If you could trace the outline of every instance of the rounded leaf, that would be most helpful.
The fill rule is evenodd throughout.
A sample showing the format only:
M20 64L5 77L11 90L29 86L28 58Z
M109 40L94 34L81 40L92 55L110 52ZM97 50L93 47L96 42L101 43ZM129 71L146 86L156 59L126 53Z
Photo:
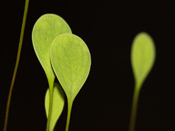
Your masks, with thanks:
M32 40L34 49L37 56L42 66L43 67L46 74L49 79L55 76L54 75L54 74L51 67L50 60L50 48L51 44L55 37L63 33L71 33L71 30L67 23L59 16L54 14L47 14L43 15L38 19L33 28L32 35Z
M82 39L75 35L71 34L62 34L55 38L51 46L51 50L50 54L51 58L51 62L55 73L66 94L68 98L68 100L73 101L76 96L81 88L85 82L89 74L91 63L91 58L90 53L88 48Z
M156 53L154 43L151 37L147 33L143 32L142 32L138 34L134 39L131 50L131 61L134 75L137 85L141 85L147 76L151 69L154 63L155 59L155 55Z

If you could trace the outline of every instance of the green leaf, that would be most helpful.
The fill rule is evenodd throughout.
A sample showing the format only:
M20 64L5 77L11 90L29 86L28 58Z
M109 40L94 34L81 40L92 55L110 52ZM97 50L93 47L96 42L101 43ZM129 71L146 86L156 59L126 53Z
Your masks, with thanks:
M137 35L134 40L133 43L131 51L131 61L134 75L136 83L141 86L144 81L149 73L154 63L155 59L155 55L156 53L154 43L151 37L147 33L143 32Z
M72 101L78 93L81 88L85 82L89 74L91 62L91 59L89 50L83 40L77 36L72 34L62 34L55 38L52 44L51 49L51 61L54 71L66 94Z
M50 101L49 116L48 118L46 131L49 131L50 121L51 109L52 101L52 97L53 87L55 76L51 66L50 59L50 47L52 42L55 38L57 36L63 33L71 33L71 30L67 23L59 16L52 14L45 14L38 19L33 28L32 35L32 40L34 49L37 56L46 74L48 80L50 93Z
M53 93L53 100L52 109L50 125L50 131L53 131L57 121L59 118L62 112L64 105L64 94L61 87L56 83L54 84ZM46 115L48 118L49 108L49 90L48 88L45 96L45 105Z
M156 53L154 43L151 37L147 33L143 32L142 32L138 34L134 39L131 50L131 62L134 75L135 81L135 88L133 98L131 113L130 122L129 131L134 131L135 129L135 125L137 108L139 96L140 90L144 81L151 70L151 69L153 66L155 59L155 55Z
M68 100L68 114L67 125L67 129L68 131L69 120L72 104L74 99L82 87L86 80L89 74L91 63L91 58L90 53L88 48L82 39L75 35L71 34L62 34L55 38L51 46L51 53L50 51L51 62L55 73L67 96Z
M34 49L37 56L45 72L48 79L49 81L51 78L52 82L50 83L53 83L54 77L55 79L54 73L51 66L50 61L50 47L52 42L55 38L57 36L63 33L71 33L71 30L67 23L59 16L54 14L47 14L43 15L38 19L33 28L32 35L32 40Z

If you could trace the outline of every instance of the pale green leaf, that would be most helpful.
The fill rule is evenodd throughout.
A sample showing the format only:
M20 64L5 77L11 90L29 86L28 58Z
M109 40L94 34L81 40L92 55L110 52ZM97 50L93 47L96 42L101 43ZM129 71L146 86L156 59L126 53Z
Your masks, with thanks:
M54 14L45 14L38 19L33 28L32 35L32 40L34 49L37 56L46 74L48 80L50 93L50 102L49 115L47 123L47 131L51 128L49 128L50 124L50 119L52 103L52 93L55 76L51 66L50 59L50 48L51 44L55 37L63 33L71 33L71 30L67 23L59 16Z
M155 59L155 55L156 53L154 43L151 37L151 36L144 32L140 32L135 38L132 45L131 52L131 59L132 67L135 79L135 81L138 87L140 87L146 78L150 71L154 63Z
M54 40L51 47L51 62L55 73L65 92L67 96L73 100L85 82L89 74L91 62L91 59L89 50L83 40L77 36L72 34L62 34L57 37Z
M55 73L67 96L68 100L68 110L66 127L66 131L68 131L70 119L71 110L73 102L76 96L82 87L86 80L89 74L91 63L91 58L90 53L88 48L82 39L75 35L71 34L62 34L55 38L51 46L51 53L50 51L51 62Z
M54 73L51 66L50 61L50 48L51 44L55 37L63 33L71 33L71 30L67 23L59 16L54 14L47 14L43 15L38 19L33 28L32 35L32 40L35 52L46 74L48 79L52 79L52 82L54 79Z
M56 82L53 89L53 101L51 114L50 127L50 131L53 131L57 121L59 118L62 112L64 105L64 94L61 87ZM45 96L45 105L46 115L48 118L49 108L49 90L48 88Z

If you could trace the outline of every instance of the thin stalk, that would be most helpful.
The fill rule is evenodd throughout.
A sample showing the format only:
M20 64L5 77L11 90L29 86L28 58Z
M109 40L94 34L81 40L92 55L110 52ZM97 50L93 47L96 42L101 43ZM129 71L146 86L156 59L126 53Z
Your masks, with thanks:
M46 129L46 131L50 131L50 127L51 115L52 111L53 97L53 84L52 81L50 85L49 83L49 109L47 122Z
M132 106L131 113L130 122L129 131L134 131L135 129L136 118L137 110L138 101L140 89L140 86L135 86L133 98Z
M67 118L66 127L65 131L68 131L69 129L70 120L72 107L73 102L69 102L69 99L68 101L68 105Z
M20 37L19 42L18 50L17 55L16 62L13 74L11 83L8 97L6 109L5 119L4 123L4 127L3 131L6 131L7 129L7 125L8 121L9 111L11 99L13 88L15 80L18 67L19 63L20 57L22 46L24 33L26 21L28 9L29 4L29 0L26 0L25 3L23 18L21 29Z

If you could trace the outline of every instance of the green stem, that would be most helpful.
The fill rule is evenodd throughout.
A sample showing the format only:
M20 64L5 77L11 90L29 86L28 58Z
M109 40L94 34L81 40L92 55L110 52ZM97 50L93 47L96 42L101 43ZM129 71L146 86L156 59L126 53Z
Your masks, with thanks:
M73 102L69 102L69 99L68 101L68 109L67 116L66 129L65 131L68 131L69 129L70 120L72 107Z
M6 110L4 125L4 127L3 131L6 131L7 129L8 118L10 105L12 93L15 80L18 67L20 58L21 51L23 40L24 33L26 21L28 9L29 4L29 0L26 0L25 3L23 18L22 24L20 37L18 49L17 55L16 62L14 70L12 79L9 92L7 103Z
M50 127L51 117L52 110L53 98L53 82L50 82L49 87L49 109L47 122L46 129L46 131L50 131Z
M137 110L138 101L140 89L140 86L135 86L133 98L132 107L130 121L129 131L134 131L135 129L136 116Z

